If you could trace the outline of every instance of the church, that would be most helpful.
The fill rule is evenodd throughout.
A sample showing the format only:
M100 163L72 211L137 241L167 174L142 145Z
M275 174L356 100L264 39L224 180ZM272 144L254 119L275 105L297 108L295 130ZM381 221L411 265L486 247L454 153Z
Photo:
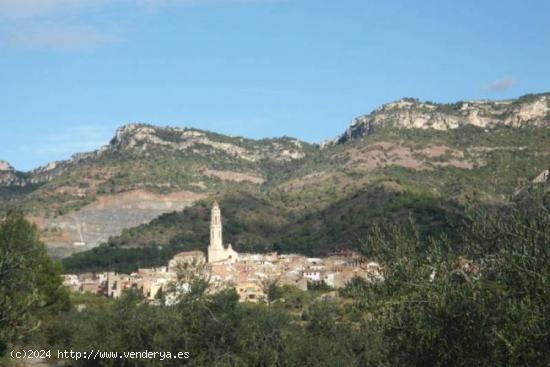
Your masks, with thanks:
M213 205L211 212L210 239L210 243L208 247L208 263L212 263L224 261L233 263L237 261L240 255L233 249L231 244L229 244L226 249L223 244L222 233L222 229L221 212L217 200Z

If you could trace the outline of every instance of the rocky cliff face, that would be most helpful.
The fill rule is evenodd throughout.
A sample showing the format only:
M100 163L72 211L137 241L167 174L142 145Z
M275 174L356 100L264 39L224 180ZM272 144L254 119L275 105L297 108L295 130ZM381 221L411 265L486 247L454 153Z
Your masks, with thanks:
M17 171L8 163L4 161L0 161L0 187L23 187L45 183L62 174L69 167L76 162L75 156L69 160L65 161L52 162L46 165L25 173Z
M24 178L14 170L14 168L6 161L0 159L0 186L5 186L20 185L24 183Z
M369 114L358 117L354 119L349 129L342 135L327 144L329 145L354 140L381 128L450 130L469 125L487 129L492 129L503 126L518 128L523 127L545 127L550 125L550 94L541 94L537 95L528 95L515 100L493 101L477 101L459 102L452 104L436 104L428 102L421 102L415 99L404 99L386 104Z
M112 149L125 151L130 150L144 152L153 147L159 147L170 150L197 153L198 149L208 147L211 153L220 153L229 155L239 159L254 162L264 159L279 161L288 161L302 158L306 155L301 142L290 138L274 139L266 139L258 141L236 137L231 137L188 128L157 127L152 125L142 124L129 124L119 128L107 149ZM201 150L208 154L208 150Z

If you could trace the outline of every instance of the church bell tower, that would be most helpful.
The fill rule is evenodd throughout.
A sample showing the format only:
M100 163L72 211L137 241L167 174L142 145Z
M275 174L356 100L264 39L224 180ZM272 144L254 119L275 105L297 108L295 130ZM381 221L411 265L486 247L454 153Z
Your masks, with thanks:
M222 237L222 233L221 212L218 203L214 202L211 212L210 237L210 243L208 249L208 261L213 262L221 260L224 258L224 250Z
M221 216L221 212L218 203L214 202L211 212L210 238L210 247L216 248L223 249L222 232Z
M210 238L210 243L208 247L208 262L212 263L220 261L224 261L233 263L239 260L239 254L233 249L231 244L224 248L222 237L222 230L221 213L220 208L217 202L214 202L211 211Z

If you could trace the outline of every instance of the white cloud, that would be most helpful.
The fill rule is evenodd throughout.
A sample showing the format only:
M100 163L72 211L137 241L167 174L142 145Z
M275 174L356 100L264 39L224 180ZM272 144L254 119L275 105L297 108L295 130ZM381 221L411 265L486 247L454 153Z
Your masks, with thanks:
M517 84L517 79L513 77L507 77L502 79L501 79L485 84L481 86L481 90L487 92L501 92L509 90Z

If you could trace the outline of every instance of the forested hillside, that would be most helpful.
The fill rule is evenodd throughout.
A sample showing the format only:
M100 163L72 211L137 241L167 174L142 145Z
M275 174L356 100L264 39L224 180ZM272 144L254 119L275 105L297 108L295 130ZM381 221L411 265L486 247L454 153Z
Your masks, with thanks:
M89 295L75 295L62 307L55 303L48 307L37 301L29 306L38 311L31 320L16 319L24 328L39 320L47 321L16 336L0 332L0 364L8 346L25 345L37 348L46 345L53 351L70 349L83 353L89 349L116 352L147 350L189 353L189 359L166 359L128 358L71 360L76 365L161 365L224 366L247 365L284 366L427 366L505 365L547 366L549 362L550 294L548 286L550 275L550 206L542 200L540 189L523 197L523 204L496 211L473 206L466 209L456 241L461 248L445 236L422 237L414 224L402 225L383 223L370 229L359 249L363 255L383 264L385 281L369 284L360 278L352 279L335 299L327 290L301 291L294 287L270 285L267 303L254 304L240 303L234 288L208 295L204 281L192 281L190 292L182 294L176 306L154 305L145 303L138 292L129 289L118 301ZM52 293L42 285L60 282L54 270L39 277L21 278L29 286L19 293L21 300L33 299L33 290L38 290L43 297ZM15 224L33 237L37 234L20 217L6 219L0 227L0 250L5 251ZM11 283L1 277L0 287L13 287ZM19 256L24 249L13 248L12 256ZM0 308L3 315L12 308ZM34 243L33 248L38 251L41 245ZM52 267L45 262L44 269ZM17 312L8 315L16 318Z

